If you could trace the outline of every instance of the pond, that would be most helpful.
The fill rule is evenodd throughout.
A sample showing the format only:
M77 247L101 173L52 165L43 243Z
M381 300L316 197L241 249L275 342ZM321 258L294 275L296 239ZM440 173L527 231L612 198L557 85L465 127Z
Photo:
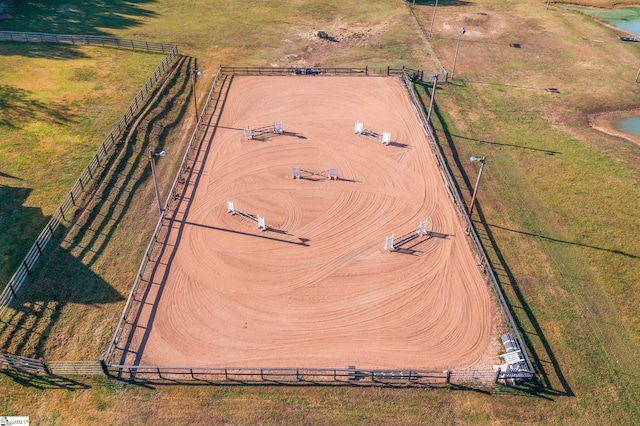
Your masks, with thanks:
M628 117L617 119L612 122L613 127L622 132L632 134L636 136L640 137L640 116L634 116L632 117Z
M568 9L576 10L582 13L599 18L611 25L615 26L621 29L640 35L640 8L634 7L619 8L610 10L601 10L573 7L568 7Z

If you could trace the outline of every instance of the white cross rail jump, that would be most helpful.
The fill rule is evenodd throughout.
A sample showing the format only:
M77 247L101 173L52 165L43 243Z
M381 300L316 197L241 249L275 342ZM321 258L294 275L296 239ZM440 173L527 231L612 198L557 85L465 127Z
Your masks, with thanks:
M248 140L261 139L262 136L270 134L284 135L283 122L281 121L278 122L274 122L272 126L265 126L261 127L253 128L249 126L244 129L244 138Z
M391 142L391 133L385 130L382 135L374 131L365 128L363 122L356 121L354 129L354 134L361 136L365 136L381 142L383 144L388 146Z
M329 167L329 169L317 172L302 169L299 167L292 167L292 178L295 179L321 180L339 180L338 171L338 167Z
M234 202L228 199L226 200L227 206L227 213L231 213L233 215L238 215L243 217L247 219L256 224L258 229L262 229L260 230L265 231L269 228L266 225L265 218L258 215L254 215L243 212L235 208Z
M428 218L418 224L419 225L417 229L401 236L396 240L395 238L395 234L389 237L386 237L385 243L384 250L388 252L395 251L400 247L408 242L413 240L421 236L429 235L429 232L427 230Z

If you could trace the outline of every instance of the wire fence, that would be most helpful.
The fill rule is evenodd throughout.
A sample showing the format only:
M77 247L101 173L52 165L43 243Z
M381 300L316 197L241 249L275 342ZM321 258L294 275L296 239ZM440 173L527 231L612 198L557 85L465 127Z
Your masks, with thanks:
M88 45L108 47L141 51L152 53L170 54L177 49L177 45L135 40L120 39L109 37L85 35L66 35L31 32L0 31L0 41L26 42L41 43L54 43L78 45Z
M419 119L430 143L430 147L435 156L437 164L440 169L445 185L453 202L457 207L460 218L463 222L466 230L466 234L469 238L473 248L474 248L478 257L478 264L482 269L488 280L508 321L508 326L516 338L519 347L524 357L529 370L528 379L531 380L534 375L534 369L527 352L521 335L519 331L508 304L500 287L497 279L475 229L467 212L466 207L460 194L453 178L446 164L444 157L436 140L432 127L425 117L424 112L417 99L413 87L413 82L408 74L403 71L402 76L403 81L408 92L415 112ZM527 373L519 373L523 375L527 375Z
M39 258L43 255L48 242L53 238L62 226L67 226L72 223L77 212L82 208L99 181L111 157L117 152L119 144L124 133L156 84L174 64L178 55L177 45L162 45L171 46L165 58L158 66L134 98L123 116L105 138L94 155L61 204L53 214L51 219L40 233L0 295L0 318L3 317L8 306L17 296L18 292L26 279L32 272ZM13 41L40 41L55 42L55 38L66 37L96 39L92 36L58 36L51 34L0 32L0 41L9 34L13 36ZM156 45L160 43L150 43Z

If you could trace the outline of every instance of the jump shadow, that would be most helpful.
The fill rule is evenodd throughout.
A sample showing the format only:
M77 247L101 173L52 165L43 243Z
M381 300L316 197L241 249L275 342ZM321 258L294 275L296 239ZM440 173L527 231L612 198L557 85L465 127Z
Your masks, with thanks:
M209 229L219 231L231 233L263 239L279 242L303 246L309 246L308 242L311 241L306 238L298 237L299 242L280 239L263 235L265 233L257 234L251 233L235 230L208 225L195 223L187 221L185 221L181 224L195 226ZM282 234L291 235L285 231L269 228L265 232L273 231L273 232Z

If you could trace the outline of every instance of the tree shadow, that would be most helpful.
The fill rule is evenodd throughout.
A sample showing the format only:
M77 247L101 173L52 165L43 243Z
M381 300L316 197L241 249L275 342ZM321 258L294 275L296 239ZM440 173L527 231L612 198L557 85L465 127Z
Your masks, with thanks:
M41 208L23 206L32 191L32 188L14 187L0 184L0 283L7 283L37 236L50 218L43 215ZM6 177L10 175L2 174L0 176Z
M106 35L110 34L104 29L124 29L140 25L143 21L157 16L157 14L143 6L156 0L98 0L87 2L78 2L70 3L66 0L49 0L47 1L13 1L5 11L1 29L5 31L26 31L61 34Z
M509 298L507 294L503 292L518 328L523 331L523 339L540 380L533 387L527 388L530 394L541 396L547 395L562 396L575 396L564 375L549 343L531 308L525 298L520 288L517 280L511 271L492 232L491 227L486 222L481 205L477 201L475 210L480 218L480 222L474 222L474 227L479 228L485 232L477 232L484 247L490 246L496 256L488 256L489 266L495 270L501 270L505 273L497 275L498 285L502 288L509 286L516 298L518 306L525 313L526 319L515 314L513 302ZM461 194L461 185L467 194L472 192L473 184L463 165L452 134L449 130L441 111L435 102L432 113L442 125L442 132L433 132L444 158L445 166L452 171L457 171L459 175L454 175L454 185ZM536 351L532 341L536 337L543 348L556 376L562 387L561 391L553 388L549 375L544 366L545 362ZM415 91L424 112L427 107L419 92ZM534 328L534 333L525 332L527 328ZM443 146L449 150L449 154L444 154ZM429 86L422 84L426 93ZM440 135L444 136L444 141L440 141ZM525 322L530 327L525 327ZM501 279L506 276L506 280Z
M56 60L62 60L86 58L88 57L80 48L79 46L63 44L33 42L29 43L19 42L4 42L0 44L0 56L22 56L30 58L44 58Z
M0 347L10 353L36 358L44 357L45 344L67 304L93 305L117 302L123 300L122 296L112 287L80 260L60 245L60 239L58 235L50 241L42 256L18 292L17 297L11 304L4 317L0 319ZM3 219L2 224L3 247L11 251L10 265L16 269L25 254L48 219L43 216L39 208L24 207L22 204L31 191L30 189L9 187L0 185L0 215ZM12 225L5 228L5 222Z
M0 128L5 127L13 129L20 128L23 123L35 121L45 121L61 125L73 122L78 118L76 114L71 113L68 105L53 103L49 105L32 98L32 92L12 86L0 84Z

